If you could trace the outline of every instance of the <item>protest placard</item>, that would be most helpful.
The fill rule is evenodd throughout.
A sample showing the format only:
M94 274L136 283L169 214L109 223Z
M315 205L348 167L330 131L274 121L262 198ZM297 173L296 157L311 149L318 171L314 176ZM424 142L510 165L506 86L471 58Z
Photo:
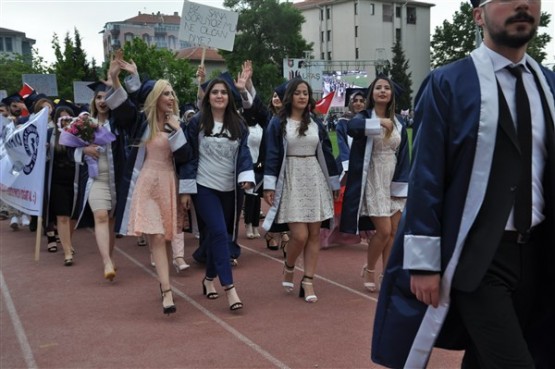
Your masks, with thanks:
M184 1L179 33L179 38L192 44L204 47L210 47L229 51L233 50L234 42L238 20L238 13L231 11L208 6L188 1Z
M22 83L26 83L34 89L38 93L42 93L50 97L54 97L58 96L58 90L56 76L55 74L22 74Z
M94 92L87 86L93 82L83 81L73 81L74 97L74 103L79 104L89 104L94 96Z

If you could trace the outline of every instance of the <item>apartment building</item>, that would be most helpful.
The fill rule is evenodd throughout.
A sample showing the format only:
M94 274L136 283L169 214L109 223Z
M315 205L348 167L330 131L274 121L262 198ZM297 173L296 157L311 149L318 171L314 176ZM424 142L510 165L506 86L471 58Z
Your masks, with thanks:
M31 63L32 53L32 48L35 43L34 39L27 38L25 33L23 32L13 30L4 28L0 28L0 56L5 56L9 57L17 55L22 55L24 59Z
M302 34L305 39L313 44L312 58L332 67L343 64L361 65L367 68L370 77L375 75L375 68L391 62L393 54L391 50L396 39L400 40L409 64L409 71L412 72L413 91L416 91L430 70L430 10L433 4L408 0L307 0L293 4L301 11L306 21L302 26Z

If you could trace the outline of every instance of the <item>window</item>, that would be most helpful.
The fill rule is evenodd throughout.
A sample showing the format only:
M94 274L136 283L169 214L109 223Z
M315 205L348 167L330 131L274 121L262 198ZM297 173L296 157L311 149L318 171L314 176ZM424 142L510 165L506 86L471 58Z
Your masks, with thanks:
M355 59L359 59L359 48L355 48Z
M416 24L416 8L414 7L407 7L407 24Z
M142 37L144 42L148 45L150 45L150 35L148 34L143 34L143 36Z
M400 41L401 39L401 30L400 28L396 28L395 33L396 41Z
M383 4L382 12L383 22L392 22L393 20L393 8L391 4Z
M10 37L6 37L4 38L5 42L5 51L8 52L12 52L13 50L12 42L12 38Z
M354 14L357 15L358 15L358 2L355 1L354 6Z
M370 5L370 15L375 15L375 6L372 2Z
M325 19L324 18L323 9L320 9L320 19L321 21Z
M328 60L332 60L332 53L330 52L328 52L327 55Z
M331 41L331 30L328 30L327 33L327 41Z
M325 56L324 52L321 52L321 58L319 59L324 60Z
M172 49L176 49L176 38L173 36L169 36L168 39L169 48Z
M321 31L320 40L323 44L324 41L324 33L325 32Z
M125 33L124 38L124 42L132 42L134 36L133 33Z
M328 7L326 7L326 19L330 19L331 13L331 9Z
M4 38L0 37L0 52L3 52L4 50L4 46L3 39Z
M398 5L395 9L396 18L401 18L401 7L399 6Z
M357 36L358 38L358 26L355 26L354 33L356 38Z

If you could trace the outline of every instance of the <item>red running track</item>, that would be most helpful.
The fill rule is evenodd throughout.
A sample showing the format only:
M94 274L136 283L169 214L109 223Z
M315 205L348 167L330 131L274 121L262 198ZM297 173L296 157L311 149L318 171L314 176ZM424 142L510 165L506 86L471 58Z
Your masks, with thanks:
M190 256L199 243L190 234L186 234L186 256L191 268L179 274L171 269L171 280L178 312L168 317L162 314L158 283L154 269L149 264L148 247L138 247L134 237L119 238L116 243L115 260L118 270L114 283L103 279L103 269L92 229L78 230L74 236L75 264L70 267L63 266L63 252L48 253L43 239L39 262L34 261L34 234L25 229L14 233L5 220L0 224L0 369L19 368L380 368L370 361L370 345L377 294L371 294L364 291L359 273L365 257L365 245L335 247L321 251L317 275L314 281L318 302L310 305L297 297L302 265L299 260L295 274L296 293L288 294L281 288L282 266L281 252L267 250L264 239L246 240L242 226L239 241L243 248L238 267L234 268L235 285L246 308L237 313L229 312L224 292L218 285L220 299L208 300L202 294L201 281L204 274L204 266L194 263ZM461 352L434 350L429 368L460 368Z

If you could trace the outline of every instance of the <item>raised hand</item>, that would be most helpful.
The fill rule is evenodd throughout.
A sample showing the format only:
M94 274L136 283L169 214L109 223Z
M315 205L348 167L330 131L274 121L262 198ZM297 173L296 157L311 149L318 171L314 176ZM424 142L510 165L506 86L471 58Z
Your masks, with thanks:
M138 74L138 70L136 65L134 61L131 59L130 58L130 62L128 62L122 59L120 62L120 68L125 71L132 75L134 75Z

